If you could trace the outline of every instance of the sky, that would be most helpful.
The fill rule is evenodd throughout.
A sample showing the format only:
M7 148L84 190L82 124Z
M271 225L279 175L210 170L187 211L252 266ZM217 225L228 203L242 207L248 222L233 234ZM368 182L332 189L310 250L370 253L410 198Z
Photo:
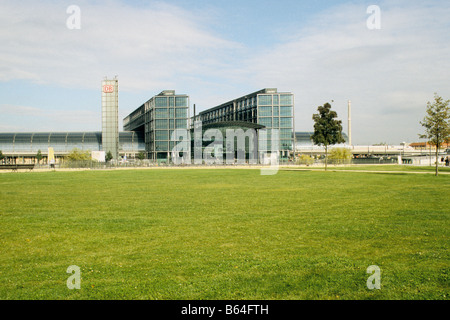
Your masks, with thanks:
M449 0L419 1L370 1L230 0L226 1L208 0L132 1L109 0L77 1L24 0L18 1L0 0L0 132L79 131L101 131L101 81L106 77L119 79L119 125L121 131L123 118L163 89L190 95L191 110L194 103L198 112L264 88L277 88L279 92L292 92L295 96L295 131L313 131L312 116L320 105L329 102L342 121L343 131L347 133L347 104L351 101L352 143L356 145L384 143L395 144L420 141L418 134L423 132L420 122L425 115L427 101L433 101L435 93L450 100L450 4ZM80 11L68 10L75 5ZM374 5L379 11L370 10Z

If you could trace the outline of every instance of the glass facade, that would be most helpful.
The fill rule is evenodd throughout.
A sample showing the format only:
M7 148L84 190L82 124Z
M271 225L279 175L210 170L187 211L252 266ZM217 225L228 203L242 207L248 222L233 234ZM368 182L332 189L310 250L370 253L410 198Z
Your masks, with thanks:
M175 95L175 91L164 91L149 101L146 113L145 129L145 133L147 137L146 144L146 149L149 154L149 158L154 160L169 159L174 145L170 140L172 134L175 129L188 129L188 108L189 102L188 96L184 95Z
M272 129L277 129L279 133L278 149L281 157L288 157L293 148L294 138L293 134L294 128L293 122L294 116L294 98L292 93L278 93L276 89L264 89L204 111L195 116L196 120L200 120L204 126L225 122L241 123L249 123L257 125L257 130L265 129L266 139L260 139L259 151L271 152ZM185 95L177 95L174 90L166 90L155 96L124 118L124 130L143 132L145 139L145 149L147 153L147 158L154 160L170 160L175 143L170 139L175 129L188 129L189 109L189 97Z
M38 133L0 133L0 149L4 153L22 155L35 155L40 149L43 154L47 154L49 146L53 148L56 154L63 155L68 153L76 148L85 151L102 151L102 132L40 132ZM119 153L123 154L130 153L137 153L145 150L144 136L138 132L119 132Z
M114 159L118 158L119 141L118 124L118 79L112 80L106 80L102 81L102 141L103 149L106 153L110 151Z
M278 93L276 89L264 89L259 91L231 101L216 107L207 110L200 113L199 117L203 124L208 124L226 121L244 121L262 125L267 132L266 139L259 138L260 142L259 151L265 151L270 152L271 149L272 129L277 129L279 133L279 148L281 157L287 157L289 152L293 150L294 138L293 134L294 130L294 98L292 93Z
M201 130L202 134L201 153L203 157L203 163L207 162L205 159L205 152L207 149L208 156L214 158L218 157L222 160L218 163L223 163L232 158L235 162L241 155L244 163L249 163L253 160L257 162L257 152L255 145L253 143L253 133L256 135L257 130L262 129L263 126L249 122L239 121L223 121L202 126ZM194 160L196 144L194 140L196 134L193 128L191 128L190 136L191 138L191 158ZM239 137L233 135L230 144L227 139L228 130L235 134L241 130L244 135ZM208 130L213 130L213 133L208 134ZM253 151L255 151L255 159L253 159ZM240 144L238 141L242 139ZM213 143L215 147L211 147Z
M145 148L148 158L154 160L170 160L171 152L174 146L174 142L170 141L172 133L176 129L188 129L189 109L189 97L186 95L177 95L174 90L165 90L150 99L124 119L124 129L142 132L145 138Z
M271 92L271 94L263 93L265 94L258 94L257 113L257 123L265 126L267 130L267 140L260 141L260 151L270 151L271 145L271 134L273 129L277 129L279 133L279 147L283 157L288 155L286 153L293 150L293 130L294 132L293 123L293 94L289 93L283 93Z

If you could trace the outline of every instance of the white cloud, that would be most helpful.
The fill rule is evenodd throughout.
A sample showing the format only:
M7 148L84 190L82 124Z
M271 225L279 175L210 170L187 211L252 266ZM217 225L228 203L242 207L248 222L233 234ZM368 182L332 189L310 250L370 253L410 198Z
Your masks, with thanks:
M120 75L122 89L147 89L151 87L170 87L176 78L188 74L198 77L215 72L215 68L222 66L221 60L229 50L239 49L239 45L215 36L201 27L202 17L173 6L159 4L150 8L141 8L131 7L117 1L79 2L81 23L81 30L71 30L66 27L66 21L70 15L66 13L67 7L48 2L23 1L19 7L15 1L8 1L0 4L0 40L2 44L0 59L1 80L24 79L67 86L82 86L91 88L98 85L103 76Z

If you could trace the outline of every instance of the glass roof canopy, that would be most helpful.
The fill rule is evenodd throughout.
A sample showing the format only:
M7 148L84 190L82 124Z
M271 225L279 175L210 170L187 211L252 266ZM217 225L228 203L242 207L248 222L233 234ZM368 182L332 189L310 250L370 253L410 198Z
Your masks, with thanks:
M42 153L46 153L49 147L53 147L55 153L66 153L76 148L80 150L98 151L102 150L102 132L39 132L31 133L0 133L0 149L4 153L37 153L40 149ZM120 152L137 152L145 150L145 146L143 134L131 131L119 132L119 148Z

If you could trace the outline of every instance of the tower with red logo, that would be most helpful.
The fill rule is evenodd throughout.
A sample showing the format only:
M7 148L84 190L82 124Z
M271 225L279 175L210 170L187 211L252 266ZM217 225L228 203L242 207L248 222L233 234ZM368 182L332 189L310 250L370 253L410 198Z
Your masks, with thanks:
M111 152L114 160L118 158L119 143L118 120L118 80L116 76L113 80L106 79L102 81L102 148L105 153Z

